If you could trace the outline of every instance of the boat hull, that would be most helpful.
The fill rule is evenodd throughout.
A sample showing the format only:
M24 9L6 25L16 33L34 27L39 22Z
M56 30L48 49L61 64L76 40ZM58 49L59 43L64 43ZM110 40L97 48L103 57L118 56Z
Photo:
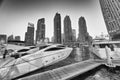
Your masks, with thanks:
M109 56L113 59L120 59L120 48L114 48L114 52L113 50L112 52L110 48L108 48L106 53L106 49L105 48L101 48L97 49L94 48L92 51L95 55L102 59L107 59L108 58L107 53L108 53Z
M2 71L2 73L0 73L0 77L3 78L4 78L5 74L5 73L9 73L5 75L7 75L8 76L4 79L7 80L8 80L19 76L24 74L28 73L37 69L41 69L40 68L48 66L58 62L62 60L67 58L70 54L72 50L72 48L65 48L65 49L57 51L46 52L42 53L44 52L37 52L33 54L27 55L12 61L8 64L5 65L1 67L0 72Z

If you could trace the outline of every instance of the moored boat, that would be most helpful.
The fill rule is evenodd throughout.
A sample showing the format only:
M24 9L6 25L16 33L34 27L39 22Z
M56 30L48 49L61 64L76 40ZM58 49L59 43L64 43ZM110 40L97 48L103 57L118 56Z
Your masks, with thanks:
M111 59L120 59L120 41L99 41L97 42L93 42L92 47L93 47L92 52L100 58L103 59L107 59L108 55L109 55Z
M72 48L67 47L60 44L51 44L53 45L48 44L50 45L39 46L39 51L36 52L28 55L22 56L18 58L13 60L6 64L4 64L1 66L0 67L0 77L5 79L6 80L8 80L19 76L24 74L28 73L37 69L39 69L43 67L51 65L60 61L67 58L70 54L72 50Z

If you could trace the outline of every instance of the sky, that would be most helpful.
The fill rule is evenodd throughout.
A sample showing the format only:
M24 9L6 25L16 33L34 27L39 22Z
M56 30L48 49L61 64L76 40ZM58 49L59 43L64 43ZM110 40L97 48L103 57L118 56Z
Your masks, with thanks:
M63 21L65 16L68 15L70 16L72 28L75 29L76 29L77 34L76 34L78 37L78 21L81 16L85 17L86 22L87 26L87 29L89 33L92 37L94 37L101 34L102 32L105 34L107 34L107 30L104 21L100 6L99 1L100 0L0 0L0 34L7 34L7 36L11 35L12 34L15 36L20 35L22 39L23 40L24 40L24 36L26 31L27 31L28 22L34 23L35 31L37 27L37 23L38 19L43 18L45 18L46 33L46 37L49 37L51 40L51 38L53 35L54 27L53 23L54 17L57 12L61 14L61 18L62 32L63 34L63 26L64 28Z

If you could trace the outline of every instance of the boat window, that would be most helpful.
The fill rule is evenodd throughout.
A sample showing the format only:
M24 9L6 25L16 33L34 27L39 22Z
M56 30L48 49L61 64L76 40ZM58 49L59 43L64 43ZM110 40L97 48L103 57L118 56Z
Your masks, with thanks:
M28 49L22 49L20 50L16 51L18 52L24 52L30 50Z
M30 49L33 49L37 47L35 47L30 47Z
M101 48L105 48L107 45L109 48L109 44L99 44L100 49Z
M23 56L30 54L31 53L25 53L23 54L20 55Z
M95 44L97 45L93 45L93 47L99 48L99 44Z
M56 47L66 47L63 45L59 45Z
M50 45L46 45L44 46L40 46L39 49L40 50L45 48L49 46Z
M44 51L54 51L63 49L65 48L59 47L54 47L50 48Z

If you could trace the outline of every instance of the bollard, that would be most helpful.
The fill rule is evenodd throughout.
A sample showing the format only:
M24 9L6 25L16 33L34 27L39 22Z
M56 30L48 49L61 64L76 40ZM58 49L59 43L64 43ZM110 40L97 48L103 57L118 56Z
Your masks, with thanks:
M112 60L110 55L110 51L108 47L109 46L105 46L105 48L107 59L107 64L106 65L110 67L115 67L115 65L113 65Z

